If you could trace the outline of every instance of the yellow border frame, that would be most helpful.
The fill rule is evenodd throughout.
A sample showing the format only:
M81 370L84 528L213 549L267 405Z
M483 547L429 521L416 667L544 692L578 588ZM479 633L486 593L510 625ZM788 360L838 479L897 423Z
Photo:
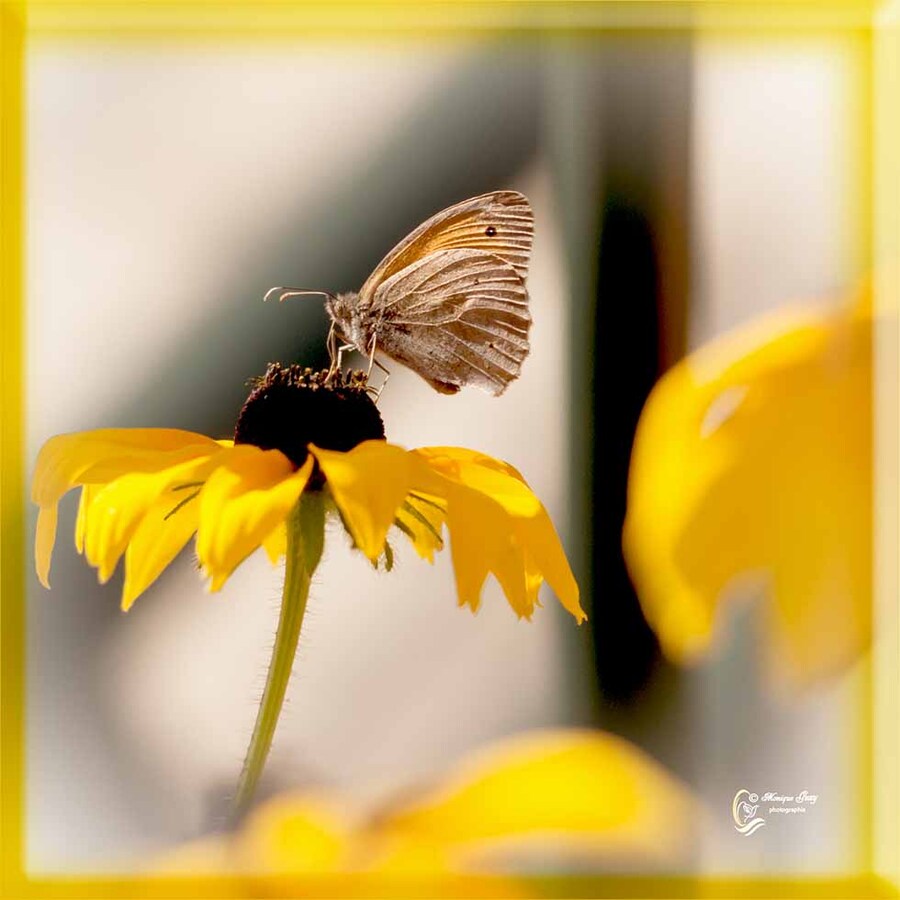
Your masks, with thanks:
M900 293L900 0L786 0L766 3L650 0L470 0L418 2L311 2L235 0L133 1L0 0L0 379L0 499L2 503L0 553L0 898L246 897L247 885L229 878L30 878L23 870L23 641L25 460L23 450L23 229L25 174L23 167L23 70L26 41L35 35L63 40L98 37L122 40L156 38L226 41L248 38L295 39L298 35L435 36L555 33L576 35L623 30L663 30L692 27L763 36L863 29L871 35L870 153L871 157L871 246L876 308L892 317L877 357L877 458L876 627L879 637L873 656L871 700L867 712L872 754L866 765L864 829L868 834L868 873L855 878L753 879L632 877L533 879L535 894L556 896L653 897L867 898L900 896L900 635L897 625L900 485L898 357ZM310 883L308 896L340 896L337 881ZM473 878L466 896L488 896L491 882ZM401 885L405 896L417 896L412 884ZM373 890L384 896L384 882Z

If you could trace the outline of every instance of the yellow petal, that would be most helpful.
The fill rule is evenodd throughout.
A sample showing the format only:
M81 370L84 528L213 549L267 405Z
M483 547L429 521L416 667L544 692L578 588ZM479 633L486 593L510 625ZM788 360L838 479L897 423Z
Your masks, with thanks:
M47 505L39 509L36 529L35 552L36 570L39 580L44 587L49 588L49 573L57 526L57 504Z
M162 572L175 558L197 529L199 518L199 499L195 497L184 504L179 492L168 491L155 500L146 512L129 540L125 555L125 576L121 604L122 609L127 611L139 596L157 579Z
M524 481L519 473L506 463L464 448L421 448L412 452L426 461L430 468L451 479L493 499L512 515L523 516L534 516L541 508L540 502Z
M552 522L540 501L527 485L519 472L508 464L471 450L444 447L413 450L416 456L455 486L443 488L453 498L449 526L460 600L476 609L485 567L497 575L513 608L520 616L529 617L536 603L541 580L546 579L566 609L580 622L586 618L579 601L579 590ZM499 519L478 498L485 498L502 509L507 517ZM483 523L491 519L494 531L487 533ZM522 569L513 575L514 564ZM474 533L480 534L477 540L471 539ZM498 532L504 540L495 539Z
M87 510L98 488L94 485L84 485L81 490L75 528L75 537L74 535L76 549L79 554L84 553L84 547L85 531L87 519Z
M211 578L211 590L218 591L240 562L262 544L280 522L285 520L306 485L312 470L313 462L311 457L298 472L287 458L278 450L263 450L251 445L237 445L224 452L223 462L209 477L200 495L200 520L197 539L197 553L202 567Z
M35 548L36 569L42 583L49 588L49 571L55 539L58 500L70 489L80 484L91 483L101 484L132 471L156 471L208 452L216 443L203 435L172 429L103 429L56 436L45 443L38 454L32 484L32 501L40 506ZM81 517L76 529L76 543L83 538Z
M528 552L524 552L526 589L528 600L528 604L532 607L541 605L539 598L539 592L544 580L540 570Z
M521 473L509 463L472 449L450 446L432 446L414 449L412 452L421 457L434 469L443 466L451 470L454 464L461 465L472 464L502 472L511 476L523 483L527 483Z
M342 871L349 861L355 836L351 823L338 803L313 794L285 794L264 803L251 816L237 837L234 849L235 860L239 868L258 874L300 874L317 875Z
M628 741L603 732L571 729L532 732L506 739L467 759L450 776L424 796L388 813L380 820L380 831L426 840L471 859L499 852L531 851L543 845L562 850L636 852L648 857L674 856L686 838L685 830L694 812L687 791L659 765Z
M397 512L397 523L409 538L419 556L433 563L434 553L443 549L442 529L446 518L446 504L436 498L409 495L402 506Z
M529 593L525 578L526 568L522 550L515 540L510 520L500 505L477 491L448 486L448 529L450 533L451 551L460 605L467 604L474 612L479 608L481 589L488 572L495 575L514 611L521 617L530 618L533 608L529 602Z
M217 446L216 442L206 436L181 430L148 428L144 429L104 429L56 436L47 441L40 450L36 463L32 487L32 500L41 507L56 502L70 489L80 483L105 483L120 475L132 472L152 472L209 452Z
M98 575L101 582L107 581L112 574L132 535L147 511L162 494L168 493L166 513L172 510L196 488L189 486L204 480L228 451L213 445L213 450L182 464L151 473L130 473L119 477L105 486L93 486L90 503L84 517L84 550L88 562L99 569ZM183 485L189 485L181 490L169 490Z
M770 317L711 343L672 369L653 390L639 423L629 479L629 503L623 540L627 560L648 619L670 658L689 662L706 652L718 630L734 583L752 578L769 600L767 642L780 675L803 681L834 670L857 654L869 638L871 600L872 504L871 322L865 315L843 311L825 316L819 312Z
M397 512L410 490L410 475L409 454L402 448L376 440L363 442L348 453L325 450L311 446L310 450L317 460L336 503L358 548L374 563L383 552L387 532L396 519Z
M285 523L279 523L272 532L263 539L263 547L271 563L275 565L286 555L287 549L287 531Z
M530 581L533 585L539 573L550 585L563 607L581 624L587 617L580 604L580 592L551 519L542 506L535 516L514 519L515 532L519 541L526 551L526 559L530 562L531 570L529 574Z

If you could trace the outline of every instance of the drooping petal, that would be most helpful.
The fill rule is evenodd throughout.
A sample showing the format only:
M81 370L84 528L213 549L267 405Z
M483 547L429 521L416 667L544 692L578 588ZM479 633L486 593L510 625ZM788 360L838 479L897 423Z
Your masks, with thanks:
M98 576L101 582L106 582L112 574L132 535L149 509L161 495L166 495L167 513L198 488L227 452L215 446L213 451L184 463L152 473L132 473L121 476L104 486L91 486L91 498L85 514L84 535L85 556L90 564L98 568Z
M227 450L224 461L209 477L200 495L200 520L197 539L197 552L201 566L211 578L211 591L219 590L238 564L263 543L279 523L284 520L307 484L313 465L311 457L297 472L287 457L277 450L264 450L244 443Z
M109 579L126 547L130 537L148 508L162 489L159 476L155 474L135 473L121 476L105 486L99 486L85 515L84 536L84 551L88 563L98 569L98 578L102 584Z
M420 557L433 562L435 552L442 550L444 545L441 533L446 517L446 503L435 498L428 498L421 495L409 495L401 508L397 510L396 521L397 525L409 538L415 550Z
M57 504L40 507L37 520L35 544L35 553L36 569L39 580L44 587L49 588L49 572L57 525Z
M122 609L127 611L139 596L150 587L163 571L175 558L197 530L199 519L199 500L196 496L184 502L175 492L169 491L156 499L146 512L131 536L125 554L125 576L121 604Z
M767 640L777 674L801 683L843 665L867 643L871 622L872 482L871 319L859 312L813 313L773 315L708 344L670 370L653 390L640 419L631 465L624 549L647 619L657 633L664 651L676 661L691 662L708 650L720 627L734 583L751 579L769 599Z
M511 605L519 616L529 617L536 603L541 582L546 579L566 609L580 622L586 618L579 601L579 590L554 527L545 509L517 470L503 462L464 448L441 447L416 449L412 454L444 479L443 491L451 499L449 527L460 600L476 610L486 569L497 576ZM494 523L490 534L483 528L486 521ZM498 506L504 515L498 520L495 510ZM512 575L514 564L519 567L521 574Z
M49 573L56 532L56 505L67 491L80 484L103 484L129 472L151 472L161 470L209 452L216 442L200 434L173 429L106 429L55 436L43 445L37 458L32 485L32 499L40 508L35 549L38 576L44 586L49 587Z
M32 499L39 507L55 503L71 488L81 483L105 483L121 475L133 472L153 472L209 452L217 446L217 442L203 435L175 429L136 428L132 429L103 429L55 436L44 443L37 458L32 486Z
M526 551L524 554L525 564L525 574L526 588L528 603L531 608L542 606L539 597L540 588L544 582L544 579L540 569L535 563L530 554Z
M479 607L482 587L488 572L495 575L514 611L521 617L530 618L532 611L529 601L525 562L521 547L517 545L509 518L500 505L478 491L461 489L457 486L448 485L448 527L450 534L452 556L460 605L466 604L475 612Z
M541 508L541 503L524 481L519 473L506 463L468 449L443 447L439 448L420 448L412 452L426 461L431 469L496 501L511 515L522 516L534 516Z
M533 585L539 573L550 585L563 607L574 616L579 624L587 618L580 604L580 592L551 519L542 506L534 516L518 517L514 518L514 526L518 541L525 549L526 557L531 567L530 578Z
M402 448L377 440L362 443L347 453L325 450L310 445L310 450L317 460L336 503L358 548L374 563L382 554L388 530L394 522L398 511L410 490L410 455Z
M275 565L286 555L287 549L287 530L284 522L278 524L272 532L264 538L262 544L267 556L272 564Z
M520 471L507 462L472 449L452 446L430 446L415 449L412 452L426 460L432 468L451 467L455 464L462 465L476 465L508 474L523 483L527 484Z
M673 857L687 842L686 830L693 811L687 790L648 756L627 741L605 732L571 729L527 733L506 739L469 758L431 791L399 808L390 809L379 820L379 831L425 840L470 861L499 853L532 852L537 846L561 851L636 852L648 858Z
M87 511L98 487L94 485L84 485L81 489L75 527L75 533L74 537L76 550L80 555L84 552L85 531L87 519Z

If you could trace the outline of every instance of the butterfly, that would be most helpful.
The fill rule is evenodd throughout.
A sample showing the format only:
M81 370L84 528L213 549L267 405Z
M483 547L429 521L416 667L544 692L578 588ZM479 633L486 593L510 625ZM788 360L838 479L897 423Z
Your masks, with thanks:
M498 396L517 378L530 349L528 336L531 324L526 283L534 230L534 216L528 200L516 191L497 191L468 199L442 210L417 227L384 257L357 293L334 294L306 289L272 288L265 297L281 290L281 300L300 294L323 294L331 324L328 340L333 372L339 368L342 353L353 348L369 358L369 374L374 364L387 371L375 358L376 350L411 369L442 394L454 394L470 383Z

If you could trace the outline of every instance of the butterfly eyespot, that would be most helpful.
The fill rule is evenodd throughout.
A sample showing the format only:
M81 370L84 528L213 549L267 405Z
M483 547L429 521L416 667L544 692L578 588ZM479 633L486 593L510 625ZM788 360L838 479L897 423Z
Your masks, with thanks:
M496 228L493 226L488 226L485 231L485 236L492 237L496 235Z

